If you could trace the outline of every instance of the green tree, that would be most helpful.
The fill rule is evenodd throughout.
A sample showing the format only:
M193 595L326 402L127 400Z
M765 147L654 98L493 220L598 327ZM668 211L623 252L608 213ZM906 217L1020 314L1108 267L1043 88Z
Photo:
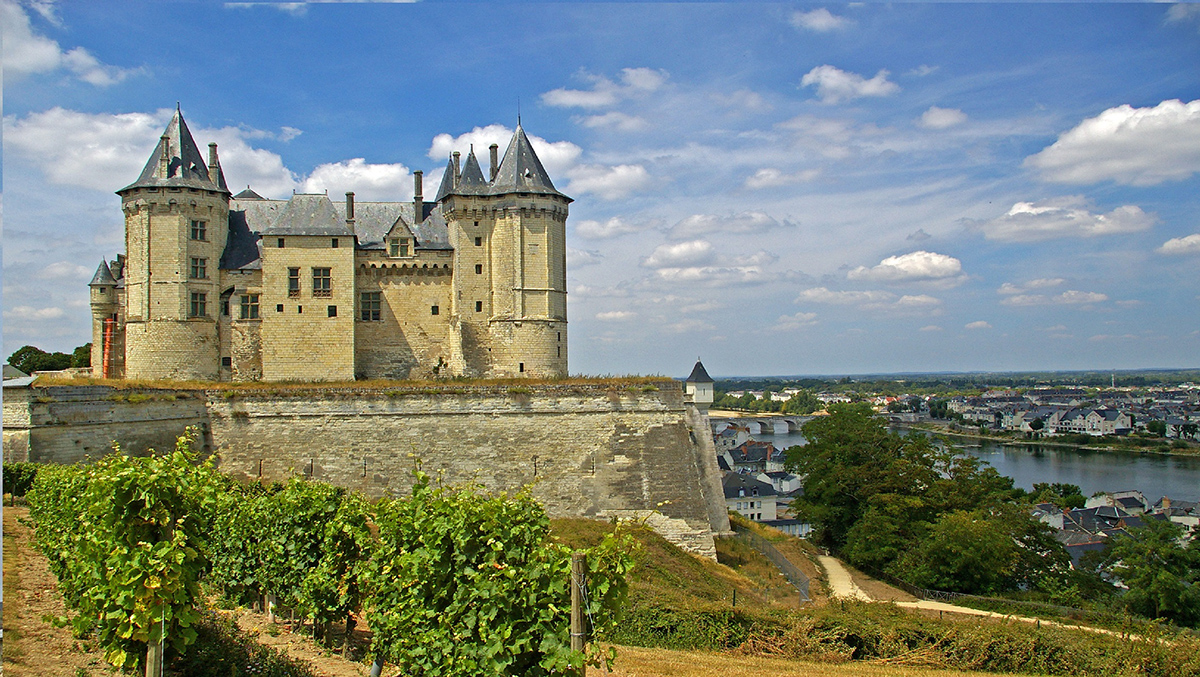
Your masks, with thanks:
M1182 625L1193 626L1200 624L1200 542L1194 540L1186 546L1179 543L1184 531L1181 525L1165 521L1147 520L1145 528L1133 530L1129 536L1118 536L1109 541L1103 555L1103 565L1128 588L1121 600L1132 613L1151 618L1162 618Z
M26 345L14 352L8 359L8 364L19 369L27 374L31 374L36 371L56 371L66 369L71 366L71 356L60 352L48 353L33 346Z
M84 368L91 367L91 354L92 344L90 342L76 348L72 353L70 367L75 368Z
M1160 437L1166 437L1167 425L1165 421L1161 420L1151 420L1146 423L1145 427L1147 431Z
M1087 501L1079 486L1066 483L1035 483L1029 497L1030 503L1051 503L1063 509L1069 508L1074 509L1083 508Z

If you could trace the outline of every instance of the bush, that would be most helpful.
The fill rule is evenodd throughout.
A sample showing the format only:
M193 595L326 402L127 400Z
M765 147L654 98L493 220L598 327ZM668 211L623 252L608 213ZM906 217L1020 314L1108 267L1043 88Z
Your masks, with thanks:
M5 492L11 494L13 498L24 497L33 485L41 464L23 462L3 463L3 486Z

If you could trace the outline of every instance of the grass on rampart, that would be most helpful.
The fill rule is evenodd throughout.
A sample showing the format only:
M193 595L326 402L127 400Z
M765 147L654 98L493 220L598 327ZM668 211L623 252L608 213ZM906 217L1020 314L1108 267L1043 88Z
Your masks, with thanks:
M268 382L223 382L85 378L75 379L47 376L40 377L36 382L36 387L69 386L105 386L120 390L135 390L216 391L256 393L280 393L292 391L409 391L429 394L462 392L479 389L497 388L598 387L610 389L651 392L661 384L675 382L671 377L631 375L627 376L576 376L556 379L542 378L516 378L472 379L464 378L391 380L379 379L319 383L292 381Z

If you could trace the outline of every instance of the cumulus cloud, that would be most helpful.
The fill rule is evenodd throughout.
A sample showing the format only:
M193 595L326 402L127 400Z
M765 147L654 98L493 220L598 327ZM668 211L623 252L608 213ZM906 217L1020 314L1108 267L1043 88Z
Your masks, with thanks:
M348 191L355 191L357 199L367 201L397 200L412 193L412 175L407 167L402 164L369 164L362 157L319 165L301 182L299 190L303 192L316 193L327 191L332 196L341 195Z
M971 330L977 330L988 329L992 328L992 325L985 321L976 321L965 324L965 328Z
M577 236L587 239L607 239L638 232L646 227L629 223L618 217L611 217L607 221L585 220L574 224L574 232Z
M1200 254L1200 232L1179 238L1173 238L1167 241L1157 249L1158 253L1173 255Z
M815 86L818 96L824 103L831 104L862 97L883 97L899 92L899 86L887 79L890 71L880 70L873 78L867 79L860 75L842 70L830 65L823 65L814 68L802 77L801 83L802 87Z
M65 70L81 80L95 86L104 87L120 82L142 69L124 69L102 63L86 49L77 47L64 51L58 42L34 31L28 16L19 4L10 0L2 0L0 4L0 42L2 42L3 72L5 80L16 81L33 74ZM46 18L54 19L52 7L41 4L34 7Z
M917 251L912 253L884 258L879 265L869 268L862 266L851 270L846 274L849 280L865 280L889 283L932 282L953 286L960 283L966 279L960 260L943 254L925 251Z
M782 315L771 329L775 331L793 331L805 327L817 324L817 313L798 312L792 315Z
M37 308L26 305L20 305L4 310L2 315L6 320L10 319L27 320L47 320L60 318L65 315L65 311L59 307L51 307Z
M488 147L493 143L498 145L501 158L513 136L514 130L498 123L482 127L475 127L470 131L456 137L446 133L436 135L432 141L427 156L444 164L452 152L459 151L465 155L473 145L485 173L488 161ZM542 164L552 177L562 176L577 163L582 151L580 147L568 141L550 142L543 138L533 135L527 135Z
M859 305L871 303L879 303L890 302L896 298L894 294L884 291L836 291L823 287L804 289L794 301L798 303L807 302L837 305Z
M733 285L755 285L767 283L776 278L766 274L760 266L687 266L659 268L656 272L657 278L663 282L685 284L695 286L718 287Z
M1061 135L1054 144L1027 158L1024 164L1039 171L1044 180L1058 183L1087 184L1110 180L1124 185L1145 186L1184 179L1200 171L1200 99L1186 104L1179 100L1167 100L1154 107L1135 108L1127 104L1105 110L1098 116L1086 119L1074 128Z
M1048 288L1058 286L1066 281L1062 278L1044 278L1032 280L1018 284L1009 282L1005 282L997 289L997 293L1003 295L1008 295L1021 294L1031 290Z
M675 268L700 265L712 261L715 254L712 244L704 240L693 240L682 242L659 245L642 263L643 266L651 268Z
M653 179L641 164L609 166L599 165L579 165L565 173L570 181L567 187L567 191L575 194L592 193L608 200L620 199L632 193L646 190L654 184Z
M790 16L790 24L799 29L804 29L816 32L829 32L845 28L851 25L853 21L845 17L834 15L825 8L820 8L807 12L797 11Z
M65 261L58 261L45 266L38 274L38 278L56 280L89 279L93 276L94 270L76 263Z
M782 226L791 226L792 224L786 221L780 222L764 212L756 211L747 211L735 215L721 216L706 214L694 214L681 220L668 230L671 238L685 238L714 233L732 233L743 234L764 232Z
M596 314L596 319L606 322L623 322L631 320L637 317L637 313L630 311L611 311L607 312L601 312Z
M637 131L647 127L647 123L643 118L615 111L611 111L603 114L577 118L577 122L585 127L592 128L609 128L621 131Z
M579 268L599 264L603 258L599 251L593 250L585 250L568 247L566 253L567 259L567 263L570 268Z
M1077 305L1103 302L1108 300L1108 296L1102 293L1073 290L1068 290L1056 295L1030 294L1021 293L1009 296L1001 301L1001 305L1014 306L1061 305Z
M1153 213L1147 213L1137 206L1129 205L1118 207L1106 214L1089 212L1086 201L1079 195L1036 202L1018 202L1005 214L995 219L975 225L987 239L1005 242L1034 242L1067 237L1090 237L1142 231L1151 227L1158 220Z
M962 111L958 109L946 108L940 108L936 106L932 106L926 110L918 120L918 124L924 128L937 130L949 128L966 122L968 116Z
M559 88L543 93L540 98L544 104L555 107L600 108L610 107L622 100L657 91L666 83L668 76L666 71L644 68L626 68L621 71L618 83L604 76L581 72L578 76L592 84L591 89L575 89Z
M811 181L819 176L820 171L816 169L811 169L789 174L774 168L759 169L753 176L747 178L744 185L748 188L757 190L758 189L778 187Z

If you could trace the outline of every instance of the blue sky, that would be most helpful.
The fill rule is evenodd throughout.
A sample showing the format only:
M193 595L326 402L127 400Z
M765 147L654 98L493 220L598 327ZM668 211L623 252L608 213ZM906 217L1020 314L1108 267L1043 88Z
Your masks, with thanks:
M1106 369L1200 365L1200 4L578 4L23 2L0 0L4 34L4 355L25 344L66 351L91 339L86 285L100 260L122 251L123 228L116 190L135 179L178 101L199 144L217 141L230 185L278 198L299 191L356 192L360 199L411 200L413 170L424 170L430 196L450 151L507 143L519 112L558 189L575 198L568 224L571 372L686 374L699 355L714 375L981 370Z

